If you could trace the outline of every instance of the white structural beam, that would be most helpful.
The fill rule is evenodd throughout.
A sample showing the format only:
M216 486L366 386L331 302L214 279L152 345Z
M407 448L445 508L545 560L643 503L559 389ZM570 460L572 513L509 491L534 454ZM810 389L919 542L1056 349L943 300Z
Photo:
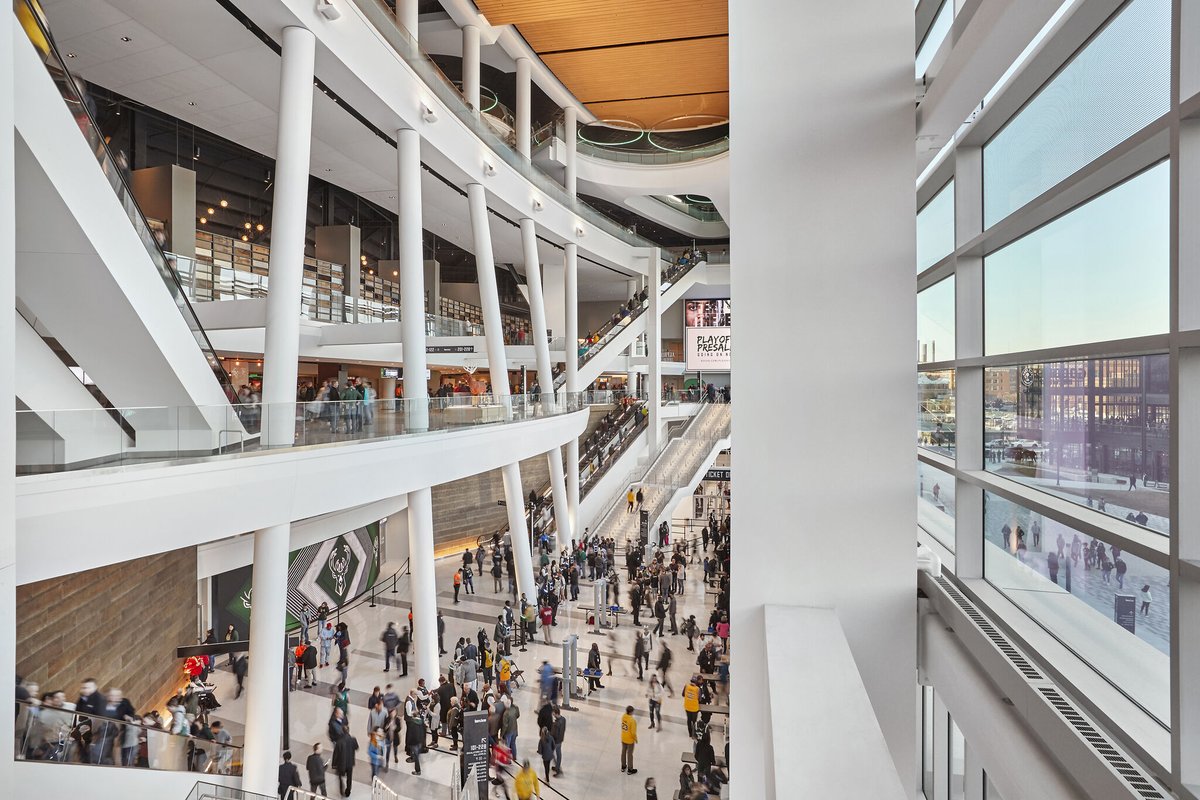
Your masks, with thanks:
M578 366L578 248L574 242L567 242L564 247L564 254L565 354L565 378L564 387L568 398L579 391ZM566 455L567 498L569 513L569 524L572 531L578 530L580 492L579 483L579 444L577 436L567 443Z
M280 700L284 676L285 631L290 522L255 531L254 536L254 558L252 574L252 604L249 637L249 667L247 681L246 727L243 762L243 788L256 794L273 795L278 785L278 762L282 732Z
M428 430L429 422L425 319L425 273L422 229L420 135L413 129L397 130L398 229L401 293L401 335L404 369L403 399L406 431L417 432ZM407 513L412 593L413 637L416 674L431 684L440 670L438 658L436 581L434 573L434 535L431 488L423 487L409 493Z
M516 143L517 151L526 158L530 158L532 129L531 122L531 61L527 58L519 58L516 63L516 100L515 123Z
M661 314L663 298L661 292L660 249L651 248L644 251L647 264L648 287L647 291L649 307L646 325L646 354L648 366L648 384L646 398L648 407L649 445L651 456L659 451L663 432L661 422L662 394L661 331L662 323Z
M315 50L315 37L308 29L292 26L283 29L274 191L271 223L272 241L268 274L272 290L267 297L267 320L264 350L263 404L266 410L267 446L291 446L295 435L294 411L298 371L299 327L307 222Z
M0 616L9 620L17 619L15 589L16 577L15 470L15 389L14 378L15 356L15 271L16 247L14 69L13 35L17 33L13 14L3 14L0 23ZM15 693L15 624L8 624L0 638L0 695L11 698ZM0 786L14 787L14 731L12 726L0 725Z
M915 786L915 598L912 422L915 240L913 73L913 9L890 0L792 1L729 4L731 117L744 120L766 119L781 107L822 109L801 127L752 126L731 139L731 208L737 223L738 259L750 264L769 262L777 253L799 246L810 263L803 269L774 271L769 282L749 271L731 270L731 293L739 309L737 353L733 361L733 455L740 536L732 570L731 626L740 632L734 660L757 672L767 651L766 605L813 606L835 609L903 786ZM793 797L794 771L776 776L774 753L755 736L733 738L732 797ZM823 567L804 581L777 580L778 540L755 533L776 528L803 507L804 522L787 529L791 543ZM731 710L740 730L765 731L772 722L771 686L764 680L733 694ZM778 359L782 320L788 320L788 337L815 344L789 355L789 368L780 375ZM788 423L779 416L778 394L800 398L802 423ZM811 744L836 759L847 742L827 736ZM778 391L761 392L763 374L779 375ZM780 51L793 60L785 76L777 71ZM824 692L824 686L804 684L799 696ZM820 458L796 464L798 452L820 453ZM854 547L830 531L854 532ZM838 387L837 391L819 391L814 382ZM823 424L853 418L854 425Z
M564 136L565 154L564 187L570 197L575 197L577 192L577 136L578 114L574 107L566 107L564 111Z
M508 369L504 341L485 190L482 185L475 183L467 185L469 208L474 241L479 290L493 398L504 406L506 415L512 414ZM536 596L528 529L524 512L525 499L520 476L519 462L512 462L501 468L509 527L519 590L532 602Z

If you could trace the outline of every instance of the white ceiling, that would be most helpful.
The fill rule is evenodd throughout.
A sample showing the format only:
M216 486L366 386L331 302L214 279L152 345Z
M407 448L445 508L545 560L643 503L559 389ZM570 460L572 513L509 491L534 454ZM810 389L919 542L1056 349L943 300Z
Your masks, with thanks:
M81 77L270 157L275 156L280 58L216 3L191 0L42 0L56 42L63 54L74 54L68 65ZM314 104L310 174L356 193L395 212L396 151L323 94L317 93ZM469 251L472 240L466 198L426 172L422 180L424 228ZM625 298L625 277L581 258L579 264L579 297L592 300ZM491 228L496 261L521 264L523 260L518 229L493 216ZM539 240L540 259L546 263L561 263L562 251Z

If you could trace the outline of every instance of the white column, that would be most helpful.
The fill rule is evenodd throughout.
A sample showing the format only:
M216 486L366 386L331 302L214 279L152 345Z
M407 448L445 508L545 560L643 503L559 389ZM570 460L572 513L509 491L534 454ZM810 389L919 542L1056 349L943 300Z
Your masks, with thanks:
M249 636L249 665L246 688L246 728L243 773L243 788L250 792L274 796L277 784L282 728L281 694L283 690L286 609L290 524L284 523L254 532L252 587L252 603Z
M636 387L637 373L630 365L626 374L626 387L627 393L632 393L636 394ZM639 290L638 280L630 278L627 282L627 299L635 297ZM638 355L638 338L636 337L627 349L626 354L626 358L632 358Z
M515 118L517 151L528 159L531 152L531 63L529 59L523 57L516 60L516 105Z
M577 110L574 106L564 109L564 134L565 158L564 187L569 195L573 197L577 194L577 164L576 160L577 142Z
M578 376L578 280L577 245L568 241L564 248L564 274L565 330L566 343L564 388L568 396L580 391ZM567 496L570 530L581 531L578 517L580 497L579 480L579 445L577 436L568 441L565 456L566 462Z
M305 28L291 26L283 28L280 87L280 105L276 152L275 183L271 225L271 244L264 353L264 381L262 398L266 421L265 437L268 446L291 446L294 441L302 281L307 219L315 47L315 36Z
M648 273L648 305L646 329L646 354L648 366L647 392L648 414L648 445L652 455L658 452L661 436L661 420L662 394L660 290L661 280L660 249L656 248L649 248L644 251L646 253Z
M539 385L542 387L542 403L548 412L555 407L552 370L548 342L545 335L546 325L545 305L536 237L536 227L533 219L521 218L520 223L524 256ZM564 476L562 453L560 448L555 447L547 453L559 546L569 543L574 537Z
M398 235L401 300L401 332L404 375L403 403L406 431L417 432L429 430L429 421L425 319L425 265L423 259L420 136L414 129L399 129L397 133ZM437 604L434 553L434 533L431 490L427 487L408 493L407 517L414 631L412 631L417 675L432 685L439 671L439 651L436 627Z
M478 113L480 108L480 31L477 26L467 25L462 28L463 43L462 48L462 89L466 101L474 112Z
M481 184L468 184L467 189L480 297L492 392L497 401L504 405L508 417L512 413L507 362L499 304L499 298L491 240L485 189ZM528 530L524 510L525 499L521 482L519 463L515 462L503 467L502 473L506 505L517 576L518 588L532 603L536 597Z
M427 487L408 493L408 506L407 510L411 596L414 625L412 633L416 679L425 678L427 685L435 685L440 671L436 613L437 608L431 489Z
M741 130L731 145L731 217L737 220L738 259L754 264L800 242L805 251L829 255L817 270L778 270L766 282L744 271L731 271L731 294L739 309L732 377L736 526L741 533L732 567L731 628L740 631L735 659L764 678L732 694L731 712L740 730L759 731L799 713L823 688L803 685L791 698L771 689L774 675L767 675L766 605L835 608L893 761L888 765L865 761L850 772L840 768L843 741L823 739L818 725L787 746L787 773L775 776L781 751L758 746L753 736L733 738L731 797L865 796L861 787L888 767L906 789L915 786L915 605L913 461L915 191L912 158L913 14L906 4L865 0L803 2L733 3L729 5L731 118L760 119L781 107L822 109L800 130L761 125ZM793 536L795 546L821 567L803 580L777 580L778 536L760 535L797 508L805 508L805 524ZM789 355L788 370L777 370L780 321L788 318L790 339L824 343ZM852 420L852 424L781 424L778 397L799 398L805 420ZM823 454L819 461L794 461L788 470L761 455L766 452ZM772 69L783 49L794 60L786 74ZM826 532L844 527L853 524L853 545ZM771 393L760 392L764 372L780 377ZM815 375L838 389L813 390ZM829 103L831 97L858 98L858 102ZM871 42L869 47L844 47L846 41ZM855 176L870 176L867 193Z
M13 14L4 14L0 26L0 433L0 578L0 617L11 621L17 618L15 590L16 529L15 524L15 392L14 375L15 353L15 253L16 249L15 200ZM5 625L0 641L0 696L13 698L15 671L15 624ZM0 786L14 787L14 728L6 722L0 726Z
M419 40L418 21L419 15L418 11L419 7L419 0L397 0L396 5L396 18L400 25L406 30L413 41Z

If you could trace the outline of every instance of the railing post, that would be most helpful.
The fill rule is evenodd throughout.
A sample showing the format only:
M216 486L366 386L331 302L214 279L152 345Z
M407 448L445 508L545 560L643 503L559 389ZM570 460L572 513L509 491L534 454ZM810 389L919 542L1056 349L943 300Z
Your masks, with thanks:
M369 605L370 608L376 608L375 597L375 588L374 584L371 588L371 601Z
M399 571L393 574L393 584L392 588L391 593L397 593L397 579L399 572Z

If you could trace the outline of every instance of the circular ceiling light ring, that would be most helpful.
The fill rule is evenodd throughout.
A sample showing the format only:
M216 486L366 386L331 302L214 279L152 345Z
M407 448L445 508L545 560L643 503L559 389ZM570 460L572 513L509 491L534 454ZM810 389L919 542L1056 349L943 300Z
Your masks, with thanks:
M687 130L697 130L729 123L729 117L725 115L698 113L675 116L662 120L649 128L649 132L677 132ZM708 120L702 123L683 126L672 124L684 120Z
M699 195L691 194L686 194L681 197L686 202L696 205L705 205L709 206L713 205L711 198Z
M699 152L711 147L715 144L723 139L727 141L728 137L724 136L717 139L699 143L685 147L670 147L654 140L655 131L650 131L646 133L647 140L653 147L666 152L685 154ZM658 131L659 135L666 132Z
M577 138L593 146L615 148L624 147L638 142L647 134L646 130L634 121L616 118L597 120L577 128ZM585 130L590 127L607 128L611 130L627 130L629 134L637 134L630 139L612 142L602 142L589 139L584 135Z

